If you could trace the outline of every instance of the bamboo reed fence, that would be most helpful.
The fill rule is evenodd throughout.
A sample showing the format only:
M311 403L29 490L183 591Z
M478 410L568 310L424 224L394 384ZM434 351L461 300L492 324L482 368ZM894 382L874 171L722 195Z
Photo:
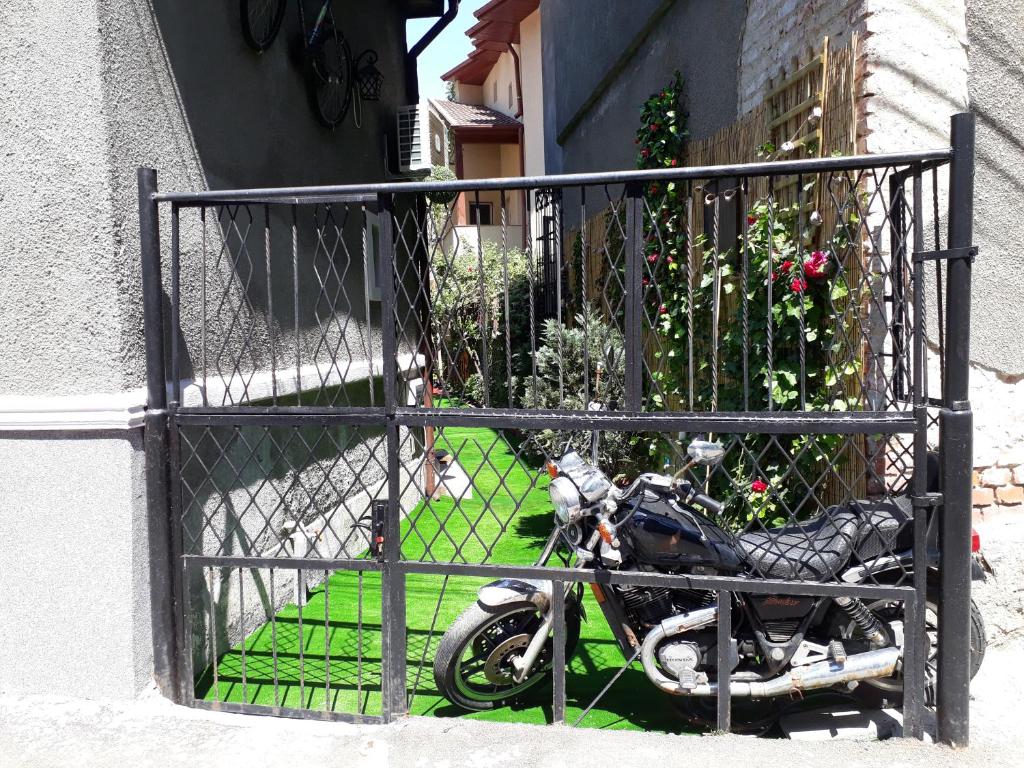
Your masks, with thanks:
M859 79L857 38L854 34L846 45L834 48L826 37L819 50L809 52L770 79L763 101L748 113L707 138L688 142L685 162L690 167L854 154L857 150ZM810 228L806 248L823 247L822 234L835 232L840 212L835 202L864 192L863 185L849 177L838 175L819 179L812 190L805 190L804 180L795 176L773 178L770 190L768 179L749 179L745 200L768 199L769 193L780 206L798 205L807 219L816 211L821 224ZM608 208L595 214L564 239L568 279L575 285L585 280L585 294L608 317L615 312L604 293L608 270L615 268L618 244L608 234L617 230L611 220L623 211ZM868 290L863 289L865 249L859 242L846 249L843 271L851 290L841 316L853 330L848 336L862 338L859 323L867 316ZM867 492L865 465L876 463L868 441L862 447L863 455L849 456L835 464L835 477L828 482L823 497L830 502L849 495L862 496ZM690 232L705 232L705 219L714 208L714 195L699 182L692 189ZM660 370L659 342L650 336L645 343L645 355L650 371ZM722 302L722 323L726 323L739 312L737 291ZM864 349L859 352L862 377L868 360ZM703 254L698 249L691 256L698 266L703 263ZM858 377L851 377L847 391L855 391ZM667 407L680 408L684 404L669 402Z

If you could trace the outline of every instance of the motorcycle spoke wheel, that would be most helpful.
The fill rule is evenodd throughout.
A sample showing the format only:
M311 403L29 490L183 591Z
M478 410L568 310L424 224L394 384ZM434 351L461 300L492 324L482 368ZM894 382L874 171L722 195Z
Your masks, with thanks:
M462 695L472 700L483 701L503 700L517 695L536 683L544 673L550 663L549 646L543 650L530 676L518 683L513 679L512 657L524 652L533 634L540 625L542 619L534 609L524 609L516 613L499 617L492 623L481 628L478 633L467 645L463 656L456 661L454 682Z
M434 679L439 693L454 704L468 710L483 711L511 704L535 686L549 679L553 657L553 639L549 633L535 664L526 679L518 682L514 679L513 659L521 655L542 625L543 617L534 604L526 600L497 607L490 607L479 603L469 606L452 624L441 639L434 661ZM570 658L580 638L580 612L574 599L567 599L565 631L566 658Z

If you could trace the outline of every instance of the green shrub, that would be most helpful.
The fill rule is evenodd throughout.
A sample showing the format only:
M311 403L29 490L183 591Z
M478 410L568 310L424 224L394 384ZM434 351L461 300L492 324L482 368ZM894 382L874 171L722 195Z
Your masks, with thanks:
M852 255L848 234L860 227L851 205L833 233L818 233L821 250L812 248L812 231L801 231L797 205L782 206L773 200L755 200L746 213L746 245L722 243L720 253L700 234L689 243L687 228L688 185L656 181L646 191L651 213L645 220L646 280L659 286L645 295L661 349L648 398L655 406L710 411L846 410L857 403L848 397L848 382L860 371L859 350L846 339L847 310L854 298L840 267ZM706 490L719 498L731 497L728 514L737 524L756 517L777 523L788 510L802 517L818 512L806 495L831 468L844 438L837 435L780 437L775 443L762 434L742 435L745 451L730 451L722 470L712 474ZM680 107L682 83L679 76L645 103L637 136L639 168L676 167L683 156L685 125ZM687 262L692 250L697 279L688 286ZM715 301L723 309L717 329L713 327ZM805 200L814 200L813 180L802 191ZM748 320L745 328L741 318L744 304Z
M525 310L529 302L528 256L523 250L514 247L504 250L496 243L484 243L481 255L468 244L462 241L452 254L445 255L439 248L434 260L432 321L434 337L441 369L438 374L450 395L465 399L478 405L508 406L516 391L515 383L530 369L530 342L529 312ZM484 369L483 352L486 343L489 390L485 396L482 375ZM467 371L459 372L459 356L468 356ZM503 287L508 284L509 317L505 316L505 295Z
M524 381L522 400L525 407L545 409L587 410L587 398L601 402L607 407L612 405L623 406L625 374L625 351L621 332L592 313L587 316L578 314L574 327L569 327L553 319L545 321L536 355L537 383L530 374ZM650 468L651 461L647 437L638 433L603 432L599 442L599 465L610 475L631 478ZM591 441L591 432L544 430L535 435L533 441L548 457L559 458L569 447L589 457Z

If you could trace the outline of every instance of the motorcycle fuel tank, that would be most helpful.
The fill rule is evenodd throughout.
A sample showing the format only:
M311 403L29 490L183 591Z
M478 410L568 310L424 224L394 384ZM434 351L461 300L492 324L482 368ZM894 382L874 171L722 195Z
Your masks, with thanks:
M741 559L731 543L731 537L707 518L693 511L681 509L668 499L659 499L652 501L643 500L627 524L630 544L637 559L648 564L670 568L702 566L722 571L734 572L741 569Z

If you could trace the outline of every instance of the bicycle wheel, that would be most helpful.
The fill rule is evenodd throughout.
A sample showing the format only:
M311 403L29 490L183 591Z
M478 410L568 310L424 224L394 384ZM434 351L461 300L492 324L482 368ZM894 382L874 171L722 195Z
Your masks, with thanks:
M247 44L256 51L262 53L272 44L280 29L286 9L287 0L240 0L240 12L242 31L243 36Z
M333 128L340 124L347 114L351 104L353 89L353 69L350 49L342 33L332 24L328 23L323 28L317 40L310 50L310 95L314 111L319 121L327 127Z

